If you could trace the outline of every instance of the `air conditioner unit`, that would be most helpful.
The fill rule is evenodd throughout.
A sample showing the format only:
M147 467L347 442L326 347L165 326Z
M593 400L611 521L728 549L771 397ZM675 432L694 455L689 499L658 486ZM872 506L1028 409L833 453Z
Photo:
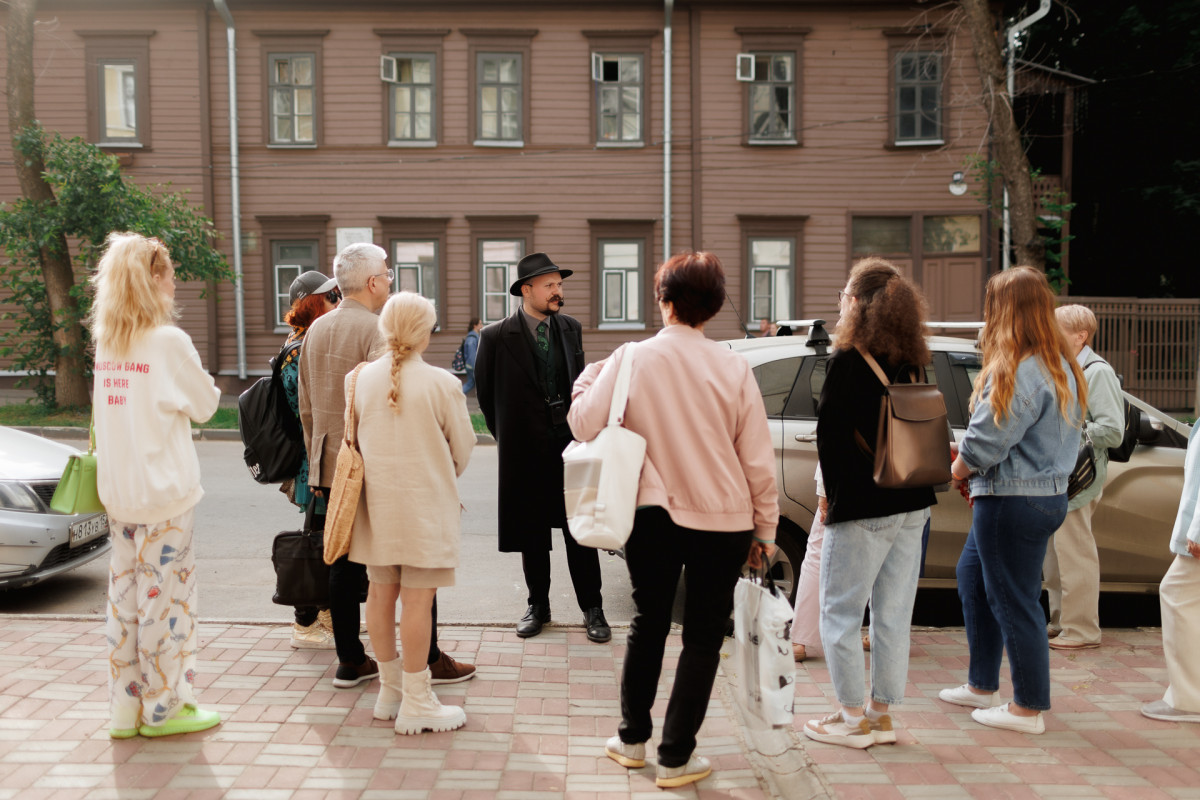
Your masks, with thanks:
M382 81L390 83L396 83L398 75L397 59L393 57L385 55L380 55L380 77Z
M738 53L736 59L737 59L736 80L744 82L751 82L755 80L755 58L754 54L746 53Z

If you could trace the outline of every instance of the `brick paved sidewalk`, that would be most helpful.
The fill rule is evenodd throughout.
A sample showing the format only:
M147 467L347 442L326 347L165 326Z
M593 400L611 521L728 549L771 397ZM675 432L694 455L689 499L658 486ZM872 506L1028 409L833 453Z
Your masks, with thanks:
M312 800L319 798L422 800L661 798L1026 798L1200 798L1200 725L1155 722L1139 716L1140 704L1160 697L1166 685L1159 631L1106 630L1104 648L1063 654L1051 650L1053 710L1046 717L1047 734L1029 736L986 728L971 721L968 710L936 700L937 690L964 682L968 655L961 628L914 632L906 703L894 708L900 743L858 751L811 742L799 731L806 719L824 714L833 704L824 660L799 664L794 729L774 732L748 729L729 699L738 678L725 658L698 748L715 763L713 776L691 787L664 793L653 786L653 766L628 772L602 755L603 741L615 731L619 716L617 684L626 631L618 627L610 645L592 645L578 628L553 626L536 638L520 641L509 628L442 627L445 649L480 666L476 680L436 688L443 701L466 707L468 724L456 732L401 737L370 715L378 682L344 691L331 688L333 652L290 650L288 627L202 623L198 681L201 704L221 710L225 723L212 731L164 739L112 741L107 736L107 664L102 622L0 617L0 798L48 798ZM663 681L670 680L681 642L672 635ZM660 726L666 694L660 691L655 723ZM1005 666L1001 692L1012 697Z
M465 683L435 687L443 702L465 706L468 722L459 731L398 737L390 724L371 718L378 681L346 691L331 687L333 651L292 651L288 627L202 623L197 683L200 704L221 711L224 724L207 732L155 740L111 741L107 735L107 655L102 622L0 617L0 798L57 798L306 800L320 798L424 800L665 797L762 799L774 796L752 766L719 678L698 750L713 760L714 776L685 789L665 793L654 786L654 767L628 771L602 755L604 741L616 731L619 718L618 679L627 630L617 628L609 645L590 644L581 628L551 627L535 639L519 640L510 629L442 626L441 643L448 652L478 665L478 677ZM677 633L669 641L664 679L670 679L681 644ZM665 692L660 692L656 726L665 710Z
M899 743L860 751L808 741L801 731L805 720L822 716L835 706L825 661L806 661L798 671L794 741L820 779L825 792L836 798L1110 798L1200 798L1200 725L1159 722L1143 718L1138 711L1143 703L1161 698L1166 686L1160 630L1105 630L1102 648L1065 653L1050 650L1052 711L1046 715L1046 734L1033 736L987 728L972 721L968 709L937 700L938 690L966 682L967 651L963 629L914 631L906 702L893 708L893 717L899 727ZM999 691L1006 700L1013 696L1006 662Z

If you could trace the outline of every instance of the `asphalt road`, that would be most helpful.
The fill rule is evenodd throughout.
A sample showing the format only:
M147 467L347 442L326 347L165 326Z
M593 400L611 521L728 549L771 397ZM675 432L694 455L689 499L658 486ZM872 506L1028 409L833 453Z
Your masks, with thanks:
M261 486L251 479L243 463L241 442L197 441L205 495L197 509L195 537L199 582L199 606L202 619L291 622L291 609L271 603L275 575L270 560L272 539L277 532L301 527L303 516L274 486ZM439 621L443 623L512 624L525 612L526 596L519 555L499 553L496 546L496 504L497 462L495 446L476 446L470 464L458 483L463 504L461 562L457 573L458 585L439 591ZM23 589L0 592L0 613L74 614L104 614L108 561L103 557L83 567ZM629 580L622 559L600 552L606 613L611 624L627 623L632 615ZM561 537L556 533L558 541L552 560L552 613L554 621L582 624L562 552Z

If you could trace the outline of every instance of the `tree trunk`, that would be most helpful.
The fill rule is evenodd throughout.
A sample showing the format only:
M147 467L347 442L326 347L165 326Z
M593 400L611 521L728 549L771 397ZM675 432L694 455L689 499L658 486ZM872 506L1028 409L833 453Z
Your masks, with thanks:
M56 200L52 189L43 177L44 167L41 147L23 147L20 133L36 122L34 106L33 34L37 2L33 0L10 0L7 18L7 99L10 131L14 148L14 163L24 197L45 206L53 206ZM55 363L55 403L60 406L82 407L91 404L84 374L83 331L77 323L78 304L70 293L75 277L65 236L60 235L40 248L39 260L51 313L55 321L71 320L70 324L55 329L53 337L57 352Z
M1045 249L1039 232L1030 166L1013 113L1012 99L1007 91L1005 66L988 0L960 0L971 36L973 49L983 85L983 102L989 116L999 169L1008 197L1015 263L1027 265L1045 271Z

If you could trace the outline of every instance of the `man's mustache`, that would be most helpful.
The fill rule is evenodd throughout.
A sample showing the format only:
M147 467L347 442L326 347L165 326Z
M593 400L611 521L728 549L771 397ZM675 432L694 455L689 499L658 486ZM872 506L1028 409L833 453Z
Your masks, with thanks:
M555 303L559 305L565 305L565 301L561 295L557 295L549 298L547 302L550 303Z

